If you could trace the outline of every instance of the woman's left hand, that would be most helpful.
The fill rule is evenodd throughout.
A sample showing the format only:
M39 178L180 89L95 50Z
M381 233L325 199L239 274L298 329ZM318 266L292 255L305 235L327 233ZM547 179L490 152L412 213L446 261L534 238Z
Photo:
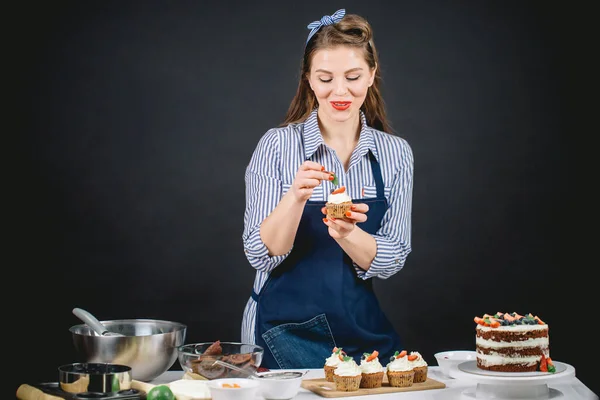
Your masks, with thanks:
M331 218L327 217L327 212L326 207L321 208L322 213L326 216L323 220L324 224L328 226L328 231L331 237L335 239L341 239L347 237L353 230L357 222L358 223L366 222L367 218L366 212L367 213L370 207L366 204L360 203L352 204L351 210L347 212L345 218Z

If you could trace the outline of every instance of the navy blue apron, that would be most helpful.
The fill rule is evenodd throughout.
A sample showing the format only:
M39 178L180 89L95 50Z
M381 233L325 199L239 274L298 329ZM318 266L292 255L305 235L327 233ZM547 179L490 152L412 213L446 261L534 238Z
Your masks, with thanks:
M381 309L372 287L372 279L363 280L357 277L352 261L330 235L322 220L324 215L321 211L325 201L307 201L301 219L292 251L284 261L273 270L259 294L252 293L253 299L258 303L255 330L255 342L265 349L261 366L272 369L321 368L335 346L341 347L359 363L362 353L378 350L380 358L384 364L394 352L402 350L400 339ZM360 228L373 235L378 230L387 207L380 166L370 151L370 161L377 191L377 198L352 200L369 205L367 222L359 224Z

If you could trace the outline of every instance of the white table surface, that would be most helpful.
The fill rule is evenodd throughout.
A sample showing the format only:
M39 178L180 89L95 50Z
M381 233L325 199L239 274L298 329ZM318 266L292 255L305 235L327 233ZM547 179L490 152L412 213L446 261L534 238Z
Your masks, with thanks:
M464 391L472 390L477 386L477 382L464 379L454 379L446 377L442 374L438 366L429 366L428 373L429 377L445 384L447 388L407 392L343 397L340 399L355 400L373 400L392 399L415 400L464 400L469 398L463 395ZM550 399L571 400L599 400L599 397L590 390L576 377L572 377L565 381L562 381L548 385L554 394L551 394ZM183 378L184 371L167 371L149 383L154 384L168 383ZM325 398L307 389L301 388L294 400L308 400L323 399ZM309 379L324 378L324 373L322 369L316 370L309 370L304 379ZM307 371L299 369L293 371ZM556 394L558 390L558 397Z

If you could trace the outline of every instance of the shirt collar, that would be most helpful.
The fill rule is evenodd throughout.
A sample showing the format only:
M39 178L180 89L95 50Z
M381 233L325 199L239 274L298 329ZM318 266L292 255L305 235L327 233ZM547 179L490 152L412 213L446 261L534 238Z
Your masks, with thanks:
M317 114L318 108L315 108L310 114L303 124L304 126L303 132L304 140L305 159L310 159L320 146L325 144L319 128ZM378 161L378 156L373 135L372 128L367 125L366 118L362 110L360 110L361 129L360 131L358 143L354 153L361 157L363 156L370 150Z

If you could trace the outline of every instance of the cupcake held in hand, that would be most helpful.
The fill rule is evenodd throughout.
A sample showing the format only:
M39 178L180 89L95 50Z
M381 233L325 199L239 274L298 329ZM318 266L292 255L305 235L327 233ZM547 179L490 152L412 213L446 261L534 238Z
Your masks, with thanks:
M409 366L413 368L414 374L414 378L413 383L421 383L427 381L428 369L428 365L419 352L412 351L407 357L409 364Z
M333 382L333 374L335 369L341 361L340 359L340 355L347 355L342 350L342 348L334 347L331 354L325 361L324 369L326 381Z
M413 385L414 376L414 372L408 361L407 352L404 350L401 352L396 351L394 355L390 359L390 361L387 365L387 375L390 386L395 387L409 387Z
M346 212L350 210L353 203L350 197L345 190L345 186L341 186L330 193L330 194L326 203L327 217L340 218L345 217Z
M371 353L364 353L361 358L361 362L360 367L362 374L360 385L361 388L377 388L382 386L383 379L384 373L384 369L378 358L379 353L376 349Z
M334 371L334 377L333 375L336 390L345 392L356 391L359 389L362 376L362 372L360 368L356 363L352 357L340 355L341 362L338 365Z

